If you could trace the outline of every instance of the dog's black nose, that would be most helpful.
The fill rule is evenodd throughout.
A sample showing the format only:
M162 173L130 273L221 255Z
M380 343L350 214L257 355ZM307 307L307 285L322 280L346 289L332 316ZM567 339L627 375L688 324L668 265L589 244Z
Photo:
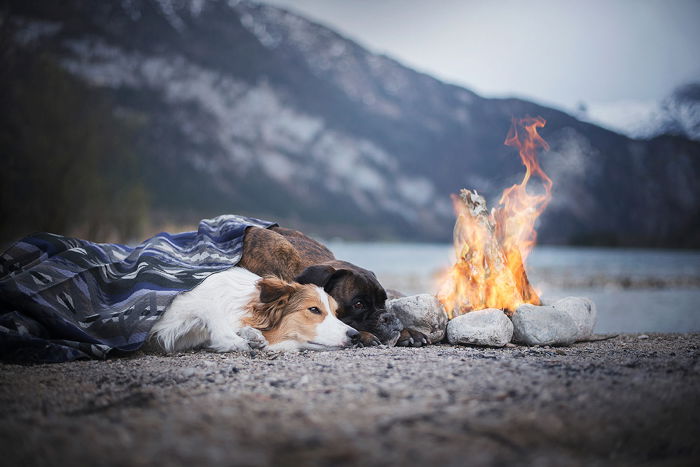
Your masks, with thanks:
M348 328L348 329L346 332L347 336L353 340L357 339L359 336L359 332L356 330L352 328Z

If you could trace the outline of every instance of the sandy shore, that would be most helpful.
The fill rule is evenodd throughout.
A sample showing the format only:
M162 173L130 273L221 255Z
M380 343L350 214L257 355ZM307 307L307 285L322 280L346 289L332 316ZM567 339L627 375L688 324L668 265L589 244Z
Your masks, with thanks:
M42 466L195 465L491 465L700 465L700 334L679 335L621 336L606 341L577 344L567 348L526 348L486 349L440 345L421 349L388 348L356 349L334 352L226 354L188 353L169 357L138 354L129 358L34 366L0 365L0 435L3 465Z

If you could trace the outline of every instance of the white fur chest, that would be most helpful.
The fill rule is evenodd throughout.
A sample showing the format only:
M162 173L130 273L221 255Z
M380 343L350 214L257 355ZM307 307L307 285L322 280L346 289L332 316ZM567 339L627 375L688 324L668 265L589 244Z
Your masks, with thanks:
M240 267L234 267L225 271L212 274L192 290L178 295L152 329L151 334L166 351L172 352L204 346L217 351L245 350L249 348L247 340L237 334L242 327L242 320L246 313L246 305L257 296L256 283L260 277Z

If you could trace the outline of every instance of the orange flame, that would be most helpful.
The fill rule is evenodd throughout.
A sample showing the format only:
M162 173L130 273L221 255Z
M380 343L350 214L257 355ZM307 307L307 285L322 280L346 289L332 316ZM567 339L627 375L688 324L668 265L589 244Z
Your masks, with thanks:
M540 304L537 293L528 281L525 269L525 262L536 242L535 222L550 201L552 182L538 164L537 149L549 149L548 145L536 131L547 123L542 117L527 117L519 120L514 119L504 144L518 148L520 157L527 171L521 183L512 186L503 191L498 207L489 213L483 198L474 192L463 190L459 197L453 196L453 203L457 217L453 235L456 262L443 278L438 297L451 317L474 310L489 308L499 308L512 312L523 303ZM543 192L539 194L529 193L526 188L533 174L541 179Z

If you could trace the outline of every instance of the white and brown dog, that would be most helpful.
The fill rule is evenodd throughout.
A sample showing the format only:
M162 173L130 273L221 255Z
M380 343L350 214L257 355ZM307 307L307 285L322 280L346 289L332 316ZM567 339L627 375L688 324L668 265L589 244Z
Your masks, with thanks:
M228 270L211 275L191 291L178 295L151 330L151 336L166 352L172 352L204 347L217 352L239 351L265 347L271 350L290 351L303 349L322 350L332 350L350 346L359 333L336 317L337 303L321 288L312 284L304 285L272 277L263 278L240 267L234 267Z

